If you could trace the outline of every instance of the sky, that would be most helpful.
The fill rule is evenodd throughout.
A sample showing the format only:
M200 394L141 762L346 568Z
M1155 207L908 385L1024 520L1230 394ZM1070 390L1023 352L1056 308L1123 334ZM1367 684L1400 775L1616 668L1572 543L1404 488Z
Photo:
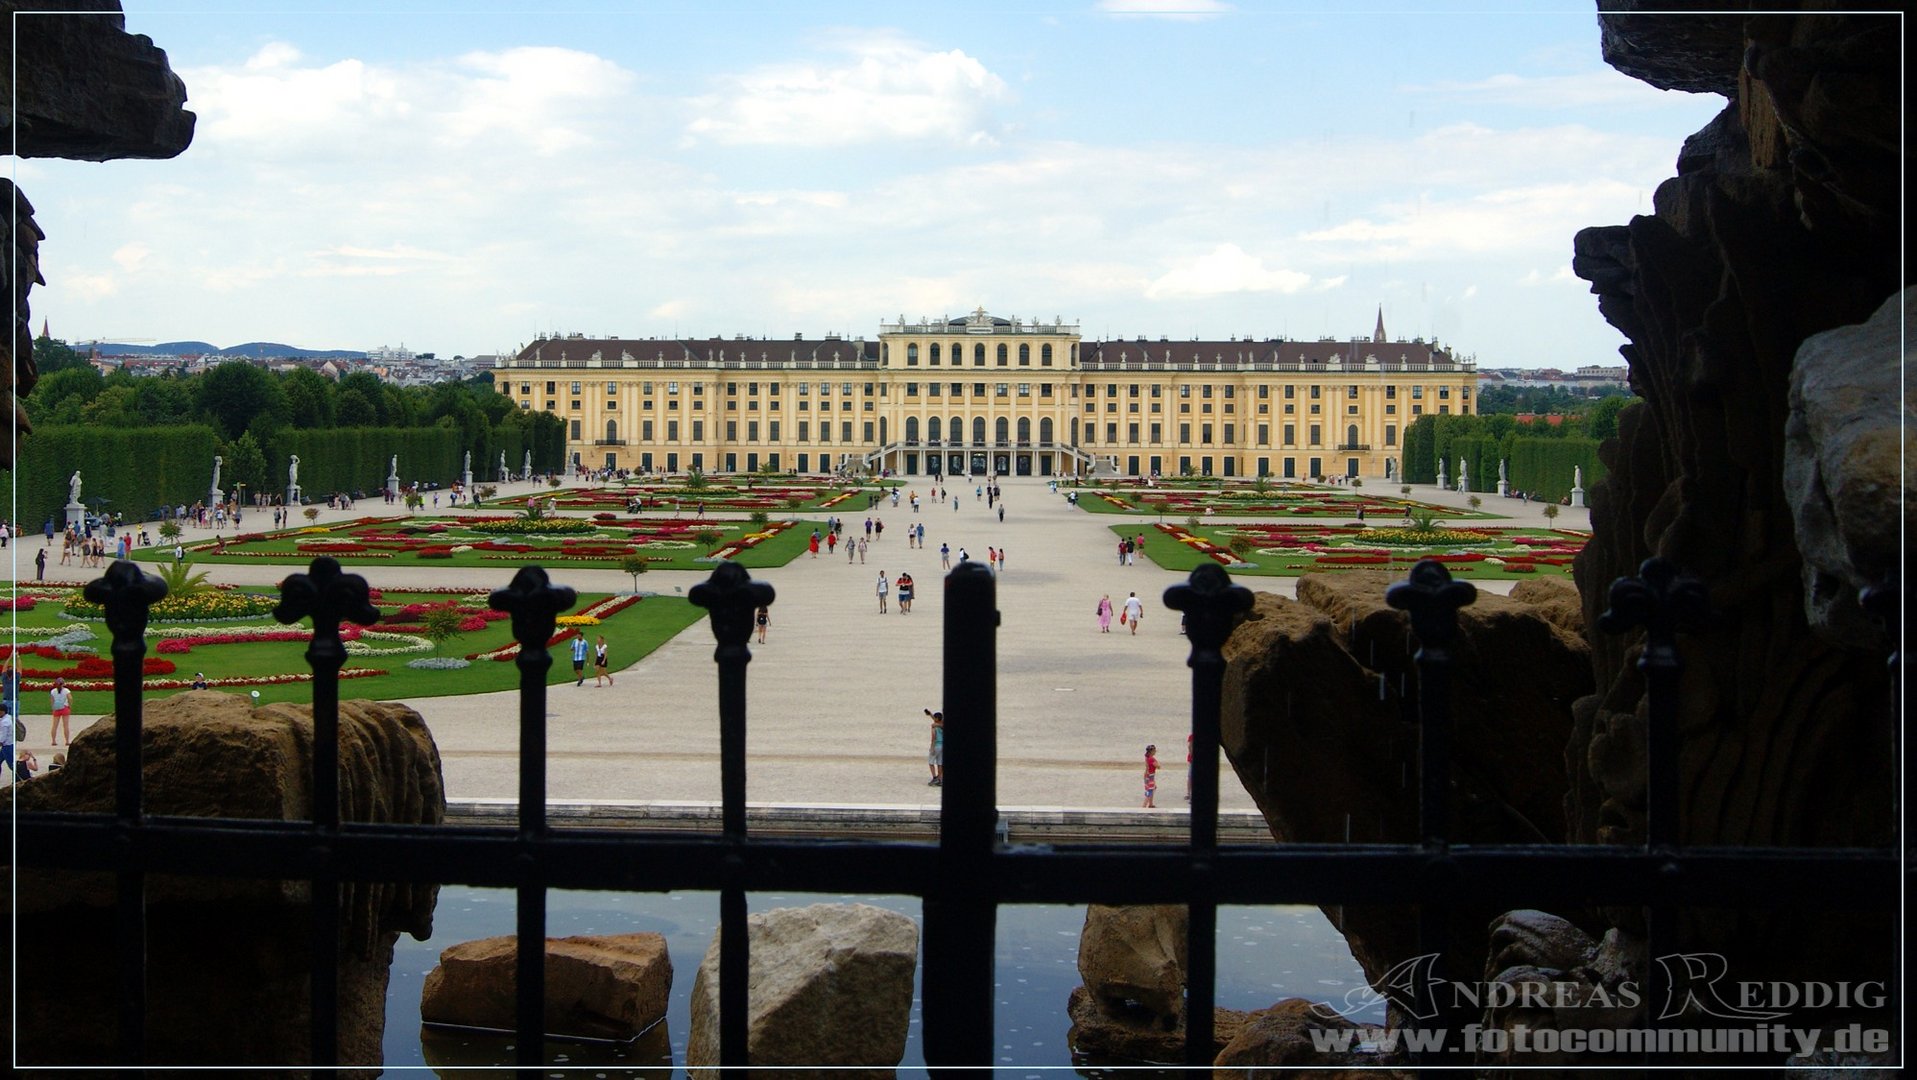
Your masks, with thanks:
M164 47L198 117L193 145L172 161L6 160L46 235L31 315L61 339L275 341L313 348L404 346L445 356L513 352L536 336L875 336L882 321L959 315L980 306L997 315L1076 321L1087 338L1368 337L1381 306L1391 336L1434 338L1487 368L1617 364L1621 341L1570 266L1573 233L1647 212L1683 141L1726 105L1722 97L1658 91L1604 65L1591 2L1352 5L1166 0L929 4L411 2L396 6L127 0L126 27Z

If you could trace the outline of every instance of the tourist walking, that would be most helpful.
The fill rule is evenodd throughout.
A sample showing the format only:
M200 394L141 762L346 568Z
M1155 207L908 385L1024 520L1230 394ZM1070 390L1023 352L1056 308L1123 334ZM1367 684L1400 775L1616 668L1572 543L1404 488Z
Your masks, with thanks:
M812 558L816 559L820 545L820 534L816 529L811 532L808 544L809 551Z
M588 647L583 634L576 633L571 644L571 659L576 679L576 686L582 686L583 682L586 658Z
M904 614L910 613L913 596L914 582L909 572L902 572L896 582L899 613Z
M55 684L50 691L51 722L50 727L52 736L51 745L59 745L63 737L67 745L71 745L70 724L72 692L66 685L63 677L56 677Z
M837 534L828 529L826 536L826 542L828 555L835 554L838 541Z
M613 678L609 671L608 647L603 634L597 636L594 652L595 687L599 686L602 678L607 686L613 685Z
M889 580L885 572L881 570L878 575L876 588L879 613L888 613L887 600L890 585Z
M869 543L865 538L861 537L857 541L858 560L861 565L865 564Z
M846 539L845 544L847 549L848 561L849 566L854 561L858 553L859 541L852 539Z
M37 551L35 558L36 576L36 581L43 581L45 568L47 561L46 550L44 547Z
M952 499L952 504L954 512L958 512L960 503L959 496L953 494Z
M930 720L930 741L927 760L930 773L929 786L942 786L943 772L942 760L943 738L943 715L941 710L937 712L927 709L923 711Z
M757 631L757 640L759 644L765 644L769 620L769 607L762 605L756 609L754 620ZM848 548L852 545L848 544Z
M1113 605L1108 594L1101 597L1096 609L1100 633L1108 633L1113 615Z
M1155 808L1156 774L1159 769L1155 745L1148 745L1145 749L1144 774L1144 797L1141 808Z
M1139 624L1142 620L1143 604L1137 597L1135 592L1131 592L1124 603L1121 615L1121 623L1129 622L1131 635L1136 636Z
M1001 524L1004 522L1005 514L1005 509L1001 500L997 508L997 514L998 520Z
M942 542L941 547L941 568L948 571L951 567L950 550L949 543Z
M0 764L4 764L12 773L12 779L16 783L23 778L15 762L15 734L14 719L10 711L0 704Z

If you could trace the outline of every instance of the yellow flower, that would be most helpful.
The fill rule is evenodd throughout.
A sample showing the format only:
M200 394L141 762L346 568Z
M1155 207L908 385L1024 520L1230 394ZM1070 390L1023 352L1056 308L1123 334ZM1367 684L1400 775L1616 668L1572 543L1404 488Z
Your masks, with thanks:
M564 615L556 617L556 624L560 626L580 627L601 625L601 620L595 617L582 615Z

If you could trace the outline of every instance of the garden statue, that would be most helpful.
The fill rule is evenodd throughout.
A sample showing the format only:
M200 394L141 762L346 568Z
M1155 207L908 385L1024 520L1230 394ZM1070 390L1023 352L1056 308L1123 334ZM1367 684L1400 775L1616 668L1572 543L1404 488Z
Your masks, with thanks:
M289 488L298 488L298 469L300 460L298 455L290 455L290 460L288 474L288 482Z
M69 484L70 492L69 505L81 505L80 501L82 486L81 474L77 469L70 479Z
M532 476L532 454L530 450L526 450L524 457L523 474L523 479L530 480Z
M210 489L211 502L215 504L223 502L223 493L220 485L223 456L215 455L213 462L213 471Z
M499 454L498 471L498 478L499 482L504 483L510 479L505 451L501 450Z

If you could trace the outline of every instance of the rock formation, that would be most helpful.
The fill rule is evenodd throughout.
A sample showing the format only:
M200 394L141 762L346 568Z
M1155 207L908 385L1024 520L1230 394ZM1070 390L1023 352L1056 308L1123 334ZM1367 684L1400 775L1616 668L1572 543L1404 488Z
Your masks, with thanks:
M0 29L6 34L5 55L15 63L9 79L0 80L0 125L20 156L102 161L125 158L170 158L182 152L191 141L195 115L185 110L186 88L168 65L166 54L143 35L127 35L118 0L0 0ZM0 179L0 207L14 211L0 222L1 283L14 302L14 322L0 340L0 389L7 389L16 431L31 430L19 403L38 379L33 361L28 296L33 284L44 283L38 272L38 243L46 236L33 221L33 208L9 180ZM13 468L11 440L0 440L0 468Z
M1356 1024L1336 1015L1327 1016L1309 1000L1293 998L1278 1002L1270 1008L1253 1013L1213 1062L1218 1080L1238 1080L1282 1076L1308 1076L1316 1080L1390 1080L1406 1075L1379 1066L1389 1063L1376 1052L1356 1050ZM1313 1032L1339 1034L1353 1032L1353 1049L1346 1051L1322 1051L1312 1039Z
M1685 143L1650 215L1578 233L1572 269L1591 283L1602 315L1622 332L1636 403L1619 416L1619 435L1601 448L1608 475L1591 488L1593 538L1575 565L1587 619L1606 608L1609 584L1654 554L1670 560L1707 586L1713 618L1682 639L1679 839L1687 845L1885 846L1895 841L1893 717L1884 670L1887 635L1851 608L1858 588L1897 582L1903 487L1895 466L1897 347L1882 327L1899 311L1902 142L1899 20L1893 15L1802 13L1669 17L1643 11L1634 0L1599 0L1605 57L1620 70L1660 87L1726 95L1726 109ZM1642 637L1592 637L1596 692L1577 702L1568 759L1567 835L1575 842L1641 844L1644 840L1646 690L1634 663ZM1895 926L1887 915L1690 910L1677 947L1718 953L1743 981L1831 982L1886 978ZM1533 932L1541 913L1512 913L1500 921L1490 978L1520 981L1559 971L1589 990L1643 951L1641 909L1607 910L1601 945L1582 935Z
M665 1017L673 973L665 939L657 932L547 939L545 957L545 1018L548 1035L617 1040L632 1040ZM516 937L509 935L459 943L444 950L423 984L420 1011L423 1022L507 1030L516 1027Z
M152 1063L287 1065L308 1060L309 883L297 881L152 875L147 881L149 1058ZM243 696L211 691L190 691L147 703L144 718L145 807L151 815L297 820L310 818L311 708L281 703L254 709ZM18 1060L51 1064L110 1062L116 1038L113 875L20 869L5 900L20 929L0 963L18 971ZM399 704L350 701L340 705L340 807L344 821L439 824L445 805L438 752L420 715ZM429 938L438 886L350 882L341 885L339 1053L343 1065L377 1065L381 1060L388 970L398 933ZM0 816L14 811L113 812L115 722L108 715L75 736L65 768L0 792ZM14 1013L0 1009L0 1038L13 1039Z
M748 1055L755 1066L858 1066L889 1070L902 1060L910 1017L919 935L913 920L894 912L863 904L822 904L749 915L750 977L748 996ZM719 1064L719 932L715 935L694 979L686 1065L689 1069Z
M1790 390L1801 344L1818 331L1862 322L1898 289L1899 33L1895 16L1807 14L1700 19L1603 14L1606 53L1622 70L1658 85L1723 93L1733 99L1678 155L1677 177L1659 186L1654 215L1577 234L1573 267L1599 297L1599 311L1631 340L1622 348L1640 403L1623 412L1618 438L1601 449L1609 474L1591 489L1593 539L1576 564L1587 617L1604 609L1609 583L1652 554L1667 557L1707 585L1715 618L1684 641L1681 840L1688 845L1879 845L1892 841L1894 756L1882 650L1853 648L1814 630L1805 616L1804 564L1795 523L1802 511L1785 487L1785 430L1792 423L1840 426L1830 415L1792 420ZM1632 844L1643 842L1644 704L1633 640L1593 642L1597 694L1581 704L1573 748L1572 840ZM1694 922L1686 946L1736 955L1746 978L1827 978L1882 948L1875 930L1831 919L1725 914ZM1637 910L1610 912L1613 924L1637 932ZM1847 481L1824 473L1822 491L1840 491ZM1877 552L1859 568L1898 565Z
M1232 764L1280 842L1411 842L1417 837L1417 725L1408 692L1416 694L1408 618L1383 600L1393 576L1383 571L1304 576L1295 601L1264 593L1228 643L1222 742ZM1486 593L1460 612L1452 713L1453 839L1470 842L1532 842L1564 835L1565 747L1571 731L1571 703L1591 688L1589 651L1582 638L1562 627L1564 592L1538 582L1527 589L1541 604ZM1372 980L1416 953L1416 919L1411 911L1349 907L1326 909ZM1453 929L1452 971L1475 972L1483 965L1486 926L1496 910L1459 911Z

